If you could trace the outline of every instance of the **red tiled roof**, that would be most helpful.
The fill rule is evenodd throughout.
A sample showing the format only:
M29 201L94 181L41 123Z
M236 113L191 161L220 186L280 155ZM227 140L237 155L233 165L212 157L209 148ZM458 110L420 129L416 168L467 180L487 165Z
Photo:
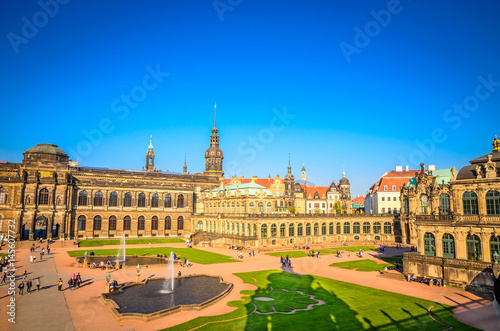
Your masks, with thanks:
M383 192L396 192L400 191L401 185L405 184L413 177L414 177L416 172L419 172L419 170L411 170L405 171L407 170L399 171L394 170L384 175L379 178L379 179L374 185L370 187L369 192L370 195L374 195L377 191ZM385 186L389 187L387 191L384 191L383 188ZM393 184L396 186L396 190L394 191L392 189Z
M327 198L327 194L326 194L330 187L307 187L306 190L306 198L309 199L313 199L316 193L318 193L320 199L325 199Z
M352 200L352 203L359 204L363 204L365 200L365 197L363 196L358 196Z

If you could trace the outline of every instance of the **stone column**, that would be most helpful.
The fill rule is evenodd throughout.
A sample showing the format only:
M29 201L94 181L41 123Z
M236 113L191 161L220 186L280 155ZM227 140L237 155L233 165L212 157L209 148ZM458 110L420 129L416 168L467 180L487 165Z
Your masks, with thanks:
M466 260L467 258L466 244L465 239L466 241L466 234L462 231L464 230L458 230L458 232L454 232L453 235L455 239L455 254L457 259L462 259Z
M478 215L486 215L487 211L486 210L486 203L485 198L486 194L486 190L482 188L478 188L476 191L478 196Z
M491 256L489 240L491 235L488 233L482 232L480 235L481 242L481 246L482 260L480 261L487 262L492 262L491 260Z
M443 244L442 239L444 232L440 231L438 231L434 233L435 237L436 255L438 257L443 257Z

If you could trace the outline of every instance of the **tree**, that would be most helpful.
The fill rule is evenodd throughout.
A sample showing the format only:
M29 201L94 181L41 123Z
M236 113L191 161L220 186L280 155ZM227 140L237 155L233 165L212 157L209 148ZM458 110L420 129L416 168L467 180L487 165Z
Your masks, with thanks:
M337 214L342 214L342 209L340 201L336 201L334 204L334 209Z
M288 206L287 208L288 210L291 214L295 214L296 212L296 208L293 204L292 206Z

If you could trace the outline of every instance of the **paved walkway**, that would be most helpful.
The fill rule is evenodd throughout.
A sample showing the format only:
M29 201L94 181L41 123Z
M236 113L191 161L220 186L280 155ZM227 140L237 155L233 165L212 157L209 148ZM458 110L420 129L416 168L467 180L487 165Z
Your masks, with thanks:
M103 305L99 298L104 288L106 271L76 268L74 259L69 257L66 250L75 250L74 246L68 245L63 248L59 242L54 247L51 259L28 266L31 278L43 273L42 285L56 284L58 277L62 277L67 290L67 281L74 272L80 272L86 285L76 291L57 293L57 285L20 299L22 310L18 310L20 319L29 317L30 321L23 321L15 328L19 330L78 330L93 330L98 324L100 329L117 330L156 330L176 325L200 316L220 315L235 309L227 306L227 302L241 299L240 290L255 289L253 285L245 283L232 273L274 269L280 269L279 258L257 253L255 257L249 258L247 253L241 262L206 265L195 264L189 268L175 267L176 271L180 270L183 275L194 274L204 274L217 275L234 284L234 288L229 295L219 302L200 311L192 311L180 312L160 319L147 322L128 320L117 322L112 318L109 307ZM328 267L330 263L358 259L353 252L350 257L336 258L335 254L321 255L319 259L306 257L292 259L293 269L285 271L301 274L311 274L422 298L458 307L454 312L454 316L461 321L484 330L499 330L497 320L490 302L465 291L449 288L431 286L378 277L379 272L359 272L345 269ZM112 278L121 283L135 280L135 268L131 267L111 272ZM141 278L164 276L164 267L142 268ZM232 256L236 256L236 252L223 248L200 248L200 249ZM28 260L29 247L25 246L18 254L24 262ZM375 259L382 254L368 251L364 258ZM169 247L185 247L185 244L168 244ZM5 301L2 297L0 288L0 310ZM393 250L392 254L401 254L401 251ZM113 249L119 246L106 246L105 248ZM153 244L153 246L168 246L165 244ZM146 245L134 245L134 247L149 247ZM21 266L18 275L25 271ZM0 320L0 331L3 326Z
M17 279L16 286L20 283L24 270L27 270L27 279L32 279L33 286L31 294L27 294L26 287L22 296L16 293L16 321L15 325L7 325L7 330L32 331L62 330L69 331L75 330L69 313L63 293L59 292L57 288L58 274L55 262L55 254L67 254L64 252L57 252L57 249L51 249L51 255L45 255L42 261L39 260L41 246L35 253L38 258L34 264L29 263L29 248L18 250L16 257ZM40 291L36 292L36 278L40 276L41 286ZM0 288L1 293L6 292L6 288Z

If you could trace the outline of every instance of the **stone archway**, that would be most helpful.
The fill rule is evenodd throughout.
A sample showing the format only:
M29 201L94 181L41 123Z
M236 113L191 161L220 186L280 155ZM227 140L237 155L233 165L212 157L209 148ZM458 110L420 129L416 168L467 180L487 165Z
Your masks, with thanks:
M38 216L35 221L34 238L40 238L40 237L46 240L47 236L48 218L44 216Z

